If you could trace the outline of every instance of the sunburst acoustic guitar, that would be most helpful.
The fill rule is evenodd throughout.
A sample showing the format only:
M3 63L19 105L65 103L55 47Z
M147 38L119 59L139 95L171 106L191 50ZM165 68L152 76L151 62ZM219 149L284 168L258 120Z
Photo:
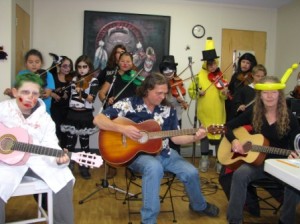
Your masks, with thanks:
M287 157L291 152L291 150L284 149L273 147L268 146L269 144L268 140L261 134L257 134L251 135L245 128L241 127L233 131L235 136L243 143L244 143L243 147L246 154L240 154L233 151L231 147L231 143L227 140L225 136L221 140L218 151L218 159L220 163L232 169L236 169L243 163L248 163L256 166L261 165L264 161L267 154L273 154L285 156Z
M135 141L127 137L121 133L112 131L100 130L99 135L99 145L100 153L102 157L105 161L111 165L116 166L122 166L127 164L133 159L140 153L145 153L154 155L160 152L162 145L162 138L189 134L193 134L197 132L199 128L166 131L162 131L160 125L156 121L152 120L148 120L141 123L136 123L126 118L119 117L112 121L120 124L127 125L131 125L137 127L141 131L142 137L139 141ZM224 125L212 125L206 128L207 132L214 134L220 134L224 133Z
M62 156L65 152L59 149L54 149L36 145L31 144L31 139L27 131L21 128L8 128L1 123L0 124L0 161L9 165L21 165L25 164L29 157L31 153L49 156L58 157ZM70 159L76 161L79 165L93 168L94 167L100 167L103 162L102 157L95 154L80 152L76 153L68 152L67 153Z

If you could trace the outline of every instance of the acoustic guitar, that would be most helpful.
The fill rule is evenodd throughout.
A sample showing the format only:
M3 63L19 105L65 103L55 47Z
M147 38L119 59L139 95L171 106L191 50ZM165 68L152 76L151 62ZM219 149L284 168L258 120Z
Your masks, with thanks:
M161 131L160 125L154 120L147 120L140 123L136 123L126 118L118 117L112 121L119 124L128 125L132 125L139 129L142 136L138 141L135 141L118 132L104 130L100 130L99 135L99 145L100 153L102 157L105 161L111 165L116 166L122 166L127 164L139 154L144 153L148 154L155 155L161 151L162 145L162 138L170 137L174 136L194 134L198 131L198 128L166 131ZM212 125L205 129L208 132L212 134L219 134L224 133L224 125Z
M257 166L263 164L264 161L267 154L273 154L285 156L287 157L291 152L291 150L284 149L273 147L268 146L269 142L263 135L257 134L251 135L243 126L234 130L233 131L235 136L243 143L244 143L243 148L246 154L242 154L234 152L231 147L231 143L227 139L226 137L223 137L220 143L218 151L218 159L220 163L232 169L236 169L243 163L248 163Z
M42 155L57 157L60 157L67 152L62 151L64 150L50 148L31 144L31 138L26 130L19 128L8 128L1 123L0 124L0 161L9 165L21 165L25 164L29 157L31 153ZM100 167L103 162L102 157L95 154L80 152L76 153L68 152L67 153L70 159L76 161L79 165L93 168L94 167Z

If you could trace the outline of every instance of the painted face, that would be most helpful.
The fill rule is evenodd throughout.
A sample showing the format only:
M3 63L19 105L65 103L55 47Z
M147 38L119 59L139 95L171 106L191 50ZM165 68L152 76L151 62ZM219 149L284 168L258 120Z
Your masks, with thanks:
M83 76L87 74L88 74L89 70L89 66L84 62L82 61L77 64L77 68L76 68L78 72L81 76Z
M166 78L170 80L174 77L175 71L174 69L167 67L163 70L163 75L167 77Z
M154 89L150 90L148 90L148 94L145 99L145 103L149 106L156 106L161 104L161 103L166 97L168 93L168 88L167 84L162 84L164 85L155 85Z
M245 59L241 60L241 70L242 72L246 72L249 71L250 67L251 69L251 62L248 60Z
M65 62L64 60L60 67L60 73L66 75L70 73L71 69L71 65L69 60L65 60Z
M133 62L130 56L128 55L122 55L122 57L120 59L118 65L119 63L120 70L125 72L131 69L132 69L133 66Z
M41 70L42 65L42 61L41 60L38 56L34 55L30 55L27 60L25 64L26 68L31 72L36 73L40 68Z
M277 107L279 96L279 91L277 90L270 90L266 91L262 91L261 94L261 98L266 108L269 107Z
M263 71L258 71L254 74L253 75L253 81L254 83L258 83L264 76L265 78L265 75Z
M18 89L13 89L13 93L19 107L23 114L28 114L37 103L38 99L40 95L40 87L38 84L30 82L26 82Z

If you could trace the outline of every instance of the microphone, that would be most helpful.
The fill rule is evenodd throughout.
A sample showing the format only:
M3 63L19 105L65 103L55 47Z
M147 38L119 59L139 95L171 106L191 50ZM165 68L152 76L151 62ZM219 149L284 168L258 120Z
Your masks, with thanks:
M188 57L189 65L192 65L192 57L190 56Z

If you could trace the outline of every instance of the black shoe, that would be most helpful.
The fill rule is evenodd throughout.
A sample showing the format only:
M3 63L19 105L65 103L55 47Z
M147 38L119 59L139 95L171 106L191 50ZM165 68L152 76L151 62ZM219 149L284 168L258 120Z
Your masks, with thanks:
M190 207L189 207L192 211L201 215L206 215L211 217L215 217L218 216L219 212L219 208L216 206L207 202L207 206L204 210L198 211L193 210L190 205Z
M80 167L80 176L81 174L82 178L87 179L91 179L91 176L89 172L89 169L85 167Z

